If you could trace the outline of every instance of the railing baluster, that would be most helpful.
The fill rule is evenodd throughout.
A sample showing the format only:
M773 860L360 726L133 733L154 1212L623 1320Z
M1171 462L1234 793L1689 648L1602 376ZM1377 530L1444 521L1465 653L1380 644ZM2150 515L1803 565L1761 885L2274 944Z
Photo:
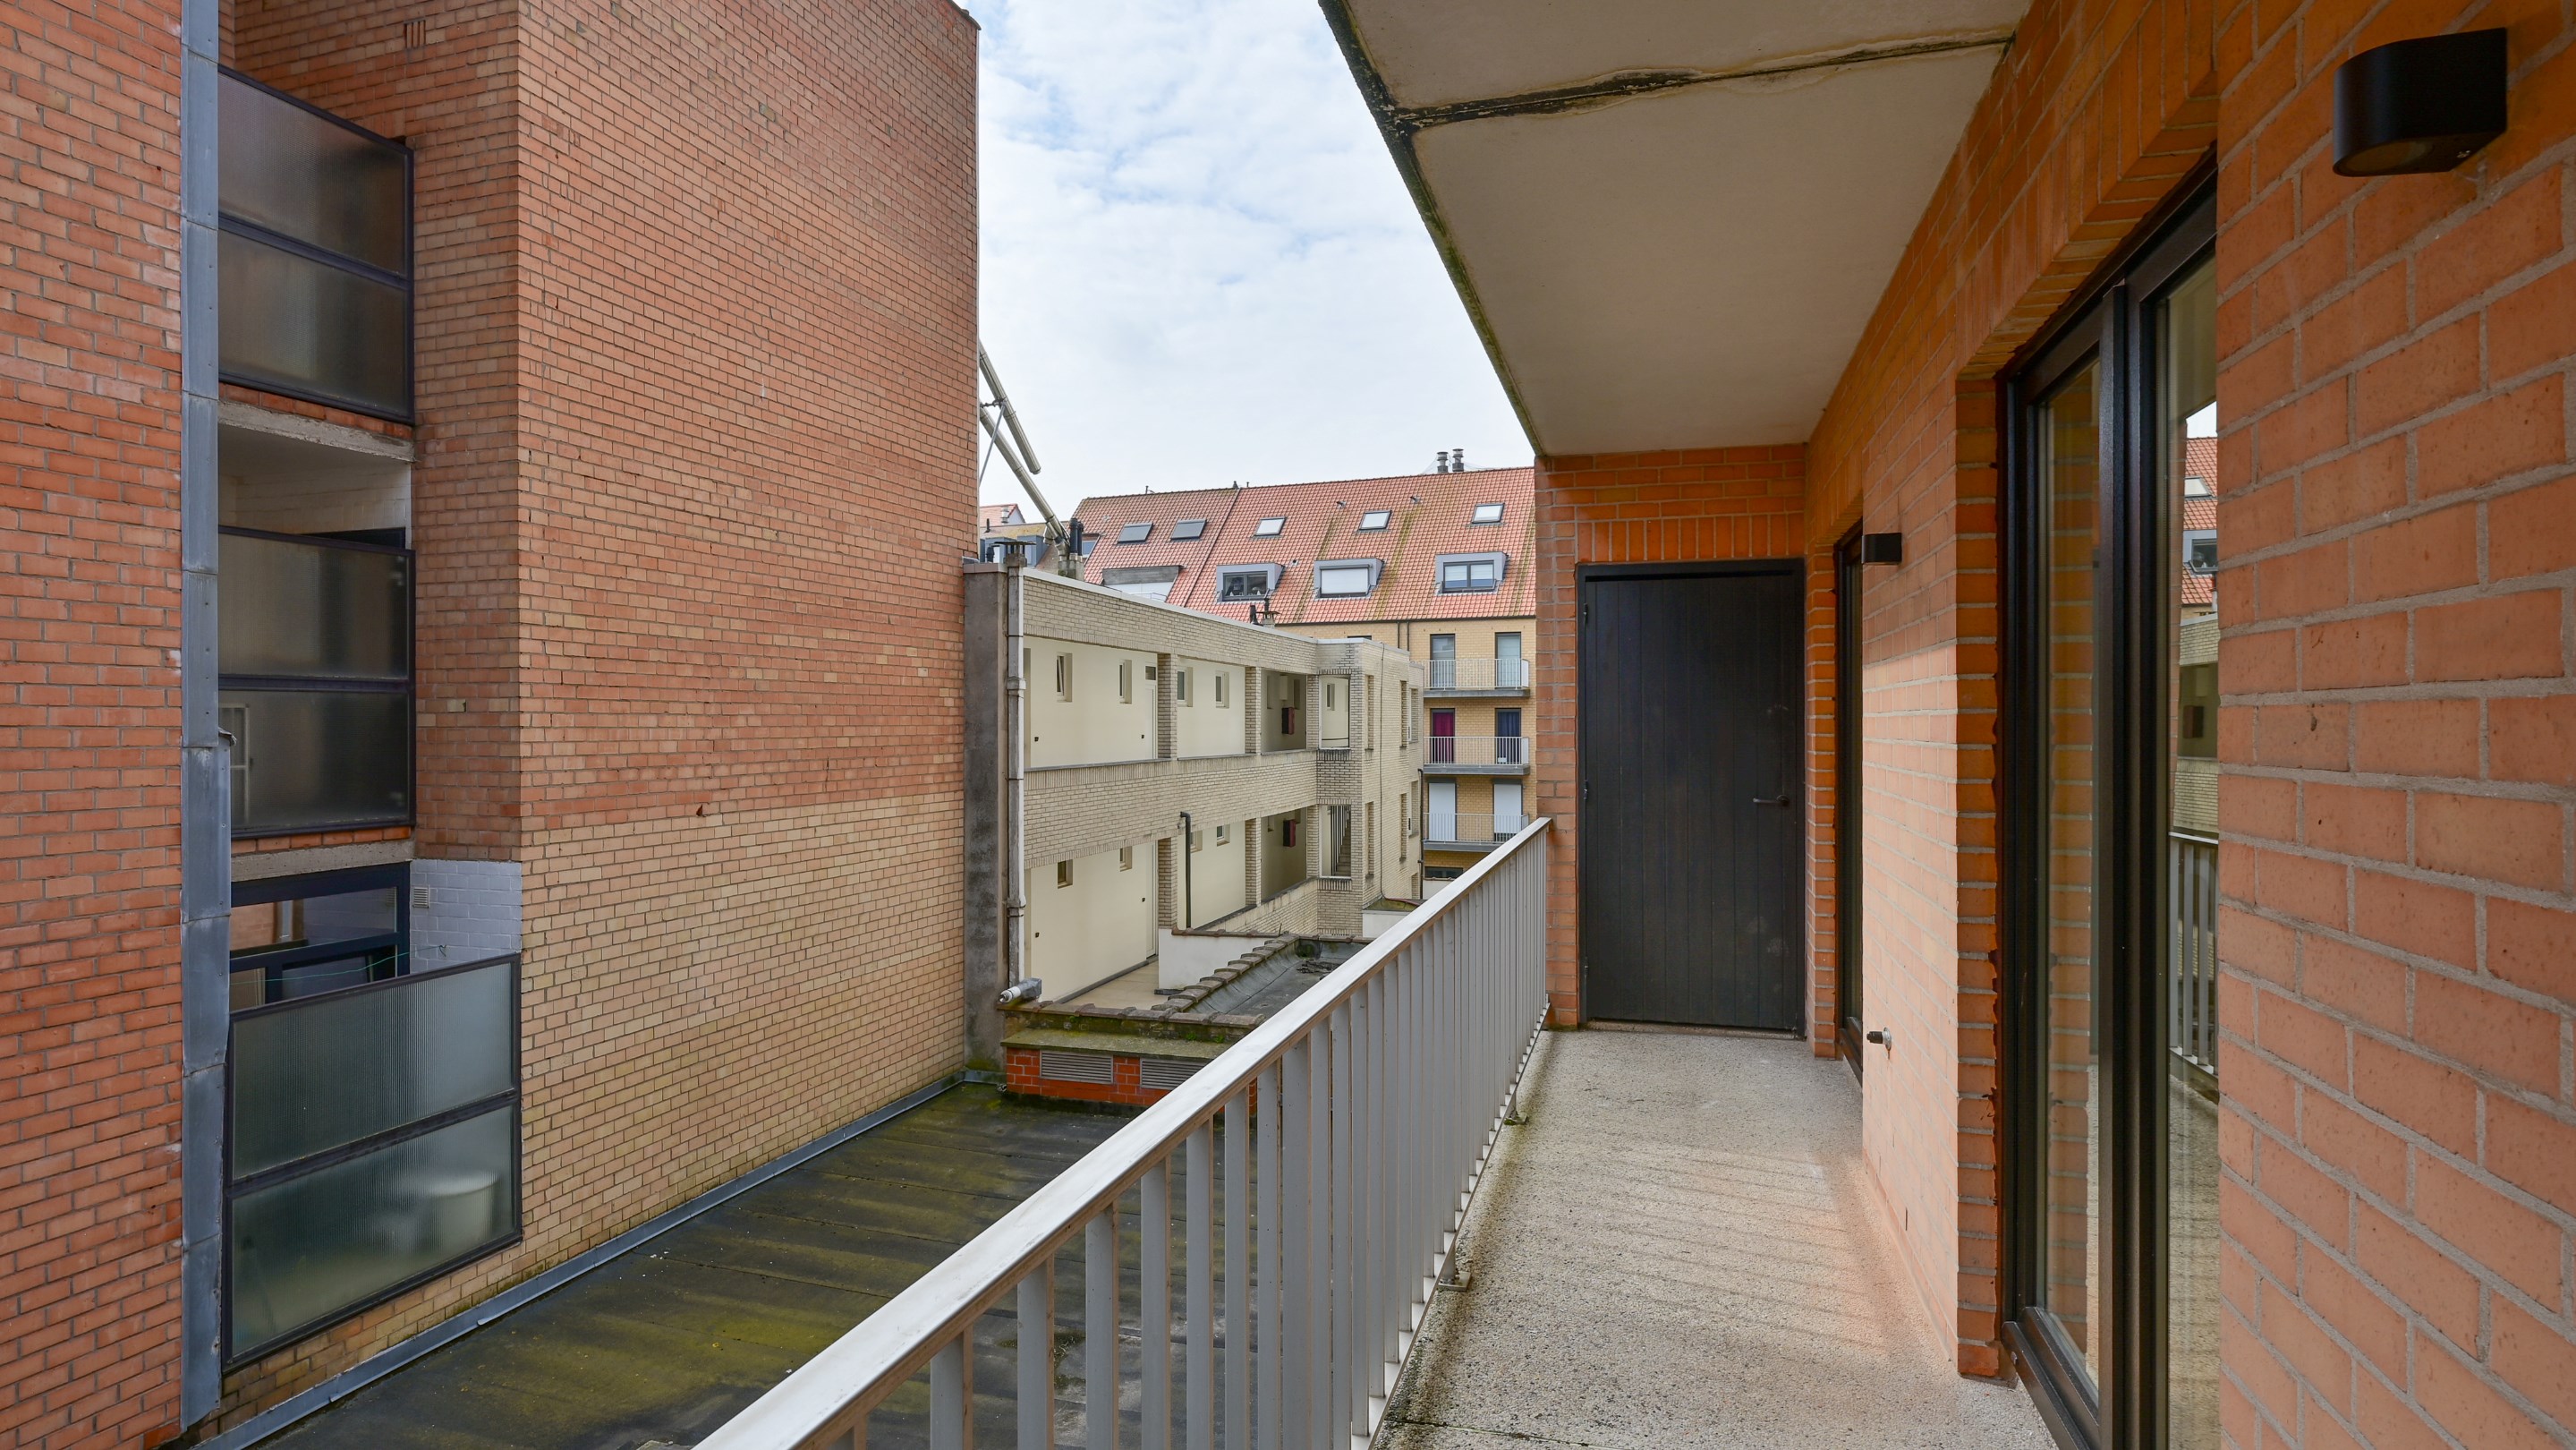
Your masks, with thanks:
M1223 1443L1231 1450L1253 1450L1250 1423L1251 1383L1251 1315L1250 1250L1256 1222L1249 1194L1250 1162L1253 1151L1249 1094L1238 1093L1228 1100L1224 1111L1223 1166L1223 1213L1226 1232L1224 1263L1226 1314L1225 1334Z
M1279 1402L1283 1450L1305 1450L1312 1445L1312 1384L1313 1252L1312 1061L1315 1036L1312 1032L1289 1047L1284 1057L1282 1190L1284 1245L1281 1274L1283 1388Z
M1053 1450L1053 1267L1051 1259L1022 1279L1017 1290L1017 1450Z
M1257 1177L1257 1381L1252 1438L1246 1443L1258 1450L1282 1450L1284 1348L1282 1329L1281 1289L1285 1279L1282 1191L1282 1122L1288 1110L1281 1067L1274 1063L1259 1074L1256 1091Z
M1140 1312L1141 1450L1169 1450L1172 1417L1171 1392L1170 1232L1169 1161L1161 1158L1146 1169L1140 1181Z
M1329 1350L1332 1378L1325 1422L1335 1448L1347 1444L1351 1433L1349 1409L1355 1376L1357 1247L1354 1214L1355 1167L1352 1153L1357 1115L1354 1056L1359 1014L1356 1002L1346 1002L1335 1014L1331 1049L1332 1147L1332 1178L1333 1274L1328 1292L1334 1310Z
M1110 1208L1094 1216L1085 1227L1085 1409L1087 1450L1117 1450L1119 1406L1120 1243L1115 1202Z
M1215 1303L1213 1286L1214 1176L1214 1146L1212 1125L1203 1124L1189 1136L1186 1149L1184 1334L1186 1347L1184 1397L1187 1450L1214 1450L1215 1409L1214 1358Z
M1332 1046L1336 1014L1318 1022L1308 1041L1309 1095L1305 1194L1309 1249L1306 1263L1305 1308L1307 1415L1303 1445L1309 1450L1328 1443L1333 1388L1332 1319L1333 1314L1332 1127Z
M932 1358L929 1371L929 1450L969 1450L971 1429L971 1368L968 1348L972 1335L971 1322L968 1330L940 1348Z

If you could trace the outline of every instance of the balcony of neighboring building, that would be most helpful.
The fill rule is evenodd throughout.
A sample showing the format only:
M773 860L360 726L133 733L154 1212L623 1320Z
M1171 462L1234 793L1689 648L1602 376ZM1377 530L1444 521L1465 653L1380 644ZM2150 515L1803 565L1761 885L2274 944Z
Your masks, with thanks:
M1531 742L1526 735L1445 735L1434 733L1428 741L1422 769L1427 776L1493 775L1498 776L1526 776L1532 761Z
M1426 664L1425 696L1433 698L1508 698L1528 695L1532 678L1529 663L1516 654L1511 656L1462 658L1434 656Z

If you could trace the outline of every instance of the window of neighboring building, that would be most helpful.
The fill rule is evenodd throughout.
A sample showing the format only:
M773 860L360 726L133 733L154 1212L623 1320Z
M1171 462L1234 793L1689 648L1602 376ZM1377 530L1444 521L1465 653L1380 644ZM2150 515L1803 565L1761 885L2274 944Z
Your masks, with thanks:
M2213 492L2206 478L2198 475L2187 475L2183 481L2183 491L2186 497L2208 497Z
M1215 838L1218 845L1228 844L1230 838L1230 827L1225 824L1219 824L1215 829Z
M1207 522L1203 517L1176 521L1170 537L1175 541L1186 541L1198 539L1203 535Z
M1055 869L1056 887L1061 888L1069 888L1073 881L1072 861L1068 860L1056 862Z
M2217 535L2215 530L2189 530L2184 532L2185 564L2189 571L2196 574L2212 574L2218 566Z
M1346 805L1327 806L1327 875L1348 878L1352 873L1352 809Z
M1121 660L1118 666L1118 678L1119 698L1122 703L1133 703L1132 661Z
M1192 706L1191 682L1193 671L1186 668L1180 668L1175 671L1173 679L1175 698L1178 703L1185 706Z
M1345 598L1364 597L1372 591L1378 572L1376 561L1324 561L1317 564L1316 577L1318 598Z
M1479 525L1500 524L1504 518L1505 506L1502 502L1478 504L1472 514L1471 523Z
M1190 833L1189 844L1189 849L1193 854L1203 851L1205 844L1206 830L1195 830Z
M1359 531L1379 531L1389 527L1391 519L1391 510L1372 510L1364 512Z
M1215 678L1214 687L1214 703L1221 708L1226 705L1228 696L1227 687L1228 672L1221 671ZM1219 839L1223 840L1222 832Z
M1492 592L1498 589L1503 567L1503 555L1475 555L1444 557L1439 564L1439 587L1441 592Z
M1274 576L1266 566L1258 569L1229 570L1221 572L1218 597L1221 602L1258 600L1269 598L1273 592Z
M1149 539L1153 526L1150 522L1130 524L1122 528L1118 536L1117 542L1123 545L1145 542Z
M1134 847L1119 847L1119 869L1123 872L1132 870L1134 863Z
M1097 535L1091 535L1085 537L1081 542L1079 552L1084 557L1090 556L1096 549L1100 541Z
M1259 520L1253 532L1255 537L1268 537L1280 535L1284 528L1285 520L1284 516L1266 518Z
M1055 658L1055 686L1058 699L1069 701L1073 698L1073 657L1068 654L1058 654Z

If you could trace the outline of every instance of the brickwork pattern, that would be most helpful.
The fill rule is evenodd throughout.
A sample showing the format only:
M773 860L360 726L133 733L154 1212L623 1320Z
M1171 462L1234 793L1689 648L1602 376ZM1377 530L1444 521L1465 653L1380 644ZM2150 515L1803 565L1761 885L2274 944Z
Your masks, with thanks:
M2563 8L2524 4L2406 7L2313 3L2240 12L2221 23L2220 242L2221 923L2227 1333L2225 1431L2232 1446L2545 1445L2576 1441L2576 1075L2576 861L2568 847L2576 790L2575 482L2568 452L2570 364L2576 341L2576 31ZM2354 52L2433 29L2508 26L2511 129L2457 173L2359 182L2330 173L2332 71Z
M1904 535L1904 564L1867 570L1862 620L1864 1001L1869 1023L1928 1050L1873 1054L1864 1083L1866 1153L1922 1300L1957 1335L1961 1370L1989 1376L2002 1370L1995 894L1996 446L1993 378L2177 189L2212 145L2216 115L2212 11L2194 0L2038 0L2019 27L1809 443L1810 599L1829 601L1831 543L1854 524ZM1810 624L1826 646L1810 714L1818 738L1810 799L1831 809L1830 612L1813 609ZM1830 974L1832 901L1826 884L1813 905L1820 979Z
M249 73L415 146L420 461L413 474L420 631L420 848L423 856L516 859L526 866L526 1241L230 1377L225 1423L948 1070L962 1058L961 601L955 546L974 514L974 25L952 6L581 4L565 11L454 1L242 0L236 58ZM403 48L405 20L426 24L427 44Z
M173 2L116 8L28 0L8 12L9 103L0 109L0 202L8 283L0 310L0 364L10 383L0 410L0 704L0 793L9 822L0 876L0 1443L31 1447L149 1445L179 1429L180 704L178 195L179 11Z
M1528 812L1551 817L1548 987L1551 1022L1562 1027L1581 1021L1579 870L1578 570L1588 564L1799 557L1804 554L1804 451L1791 446L1541 458L1538 471L1536 565L1539 605L1532 649L1531 772Z

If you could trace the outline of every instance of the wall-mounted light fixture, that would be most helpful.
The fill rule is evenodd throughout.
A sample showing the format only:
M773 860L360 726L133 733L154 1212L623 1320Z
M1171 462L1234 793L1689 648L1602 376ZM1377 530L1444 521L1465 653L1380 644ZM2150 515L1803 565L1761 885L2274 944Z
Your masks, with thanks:
M2507 123L2507 31L2495 28L2398 41L2363 52L2340 66L2335 74L2335 172L2350 177L2445 172L2454 169L2505 130Z
M1903 560L1902 536L1899 532L1864 533L1860 540L1860 562L1864 564L1901 564Z

